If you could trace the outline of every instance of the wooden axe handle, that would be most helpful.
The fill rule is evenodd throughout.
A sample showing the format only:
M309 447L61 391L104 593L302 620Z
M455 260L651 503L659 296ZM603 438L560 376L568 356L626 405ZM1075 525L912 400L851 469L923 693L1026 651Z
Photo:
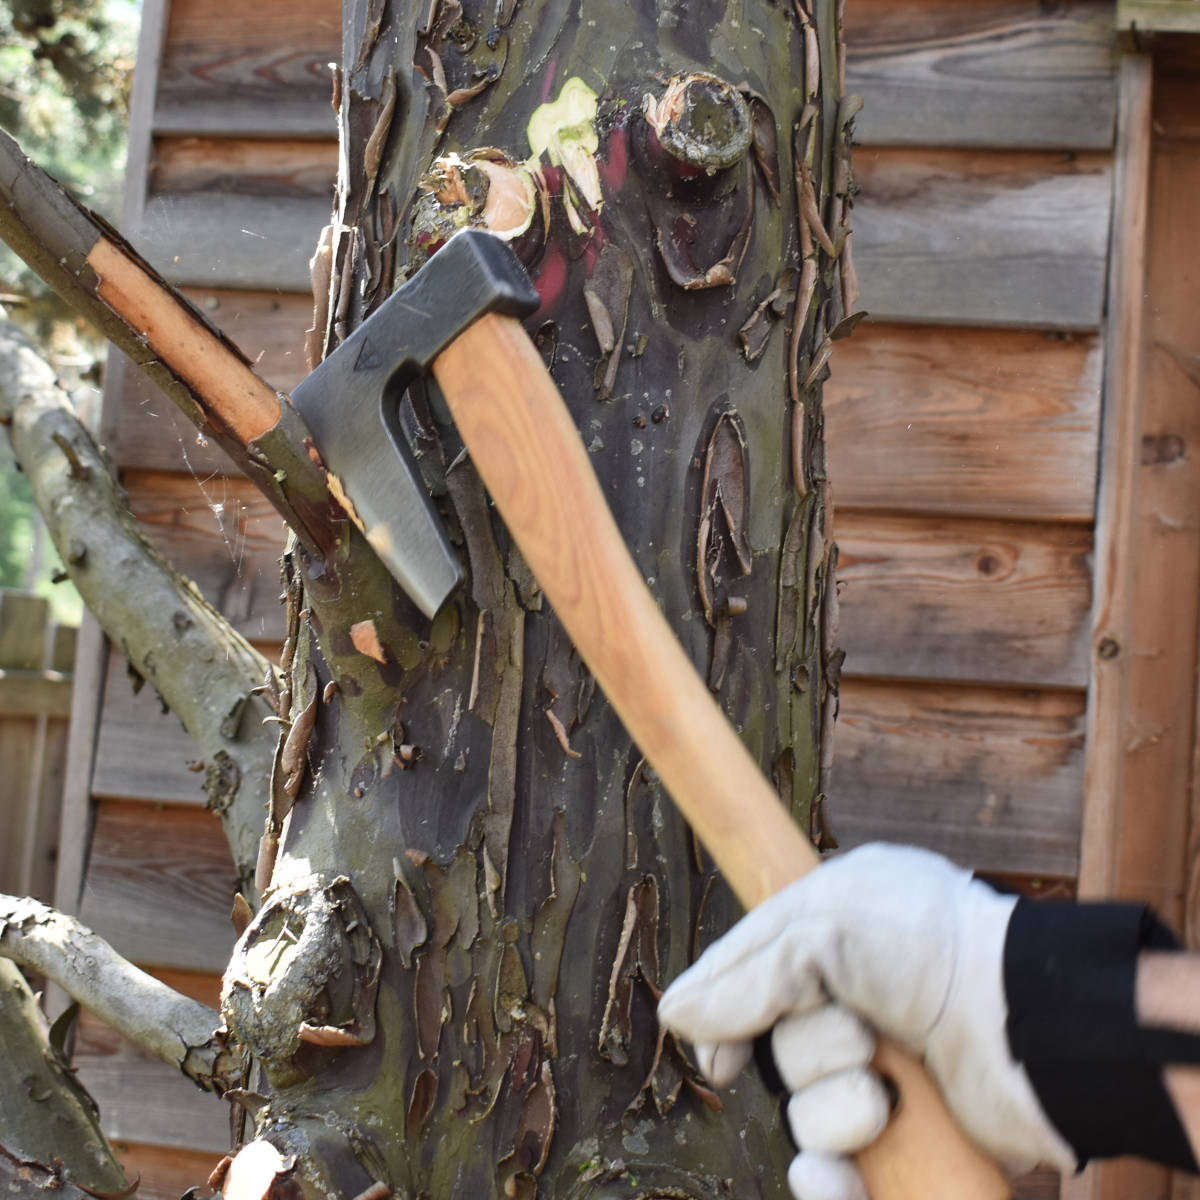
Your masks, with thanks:
M817 856L722 713L666 623L623 542L575 426L536 349L515 319L490 314L473 325L436 358L433 369L477 470L554 610L609 700L743 904L749 909L819 864ZM881 1043L875 1064L898 1084L903 1102L884 1134L858 1160L873 1200L1003 1200L1011 1194L1006 1178L960 1131L922 1065L896 1045Z

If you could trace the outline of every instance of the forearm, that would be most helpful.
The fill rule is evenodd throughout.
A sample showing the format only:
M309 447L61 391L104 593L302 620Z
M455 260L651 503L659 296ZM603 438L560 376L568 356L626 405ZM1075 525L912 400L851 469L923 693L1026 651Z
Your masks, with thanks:
M1136 1005L1139 1024L1200 1034L1200 954L1173 952L1147 951L1139 955L1136 988ZM1195 1155L1200 1161L1200 1066L1175 1065L1166 1067L1165 1083Z

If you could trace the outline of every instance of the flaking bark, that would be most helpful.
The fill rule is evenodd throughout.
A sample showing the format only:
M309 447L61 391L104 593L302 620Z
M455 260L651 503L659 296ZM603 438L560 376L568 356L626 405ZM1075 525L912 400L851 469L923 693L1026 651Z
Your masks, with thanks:
M419 15L380 3L347 4L338 99L344 161L319 284L310 351L326 354L453 230L467 223L506 231L540 288L544 305L529 325L566 399L639 567L697 666L798 819L829 843L820 818L837 690L836 615L819 389L854 291L833 260L847 246L850 191L836 6L587 4L438 2ZM373 984L375 1037L368 1045L297 1046L293 963L279 970L290 999L274 1035L256 1133L295 1159L285 1187L487 1197L781 1194L789 1151L773 1101L751 1077L720 1099L707 1089L683 1048L654 1027L658 991L737 915L731 898L574 652L491 508L436 393L415 388L401 412L423 472L469 568L469 584L428 624L399 596L352 597L329 562L319 574L300 552L290 575L298 612L291 711L320 696L305 745L308 767L272 848L272 918L240 946L226 989L262 939L304 927L312 900L334 887L355 919L325 922L328 950ZM317 1015L340 1005L339 1027L362 1028L324 982L303 999ZM345 1141L330 1135L329 1109L356 1129ZM272 1037L266 991L252 1033ZM362 1119L370 1111L393 1115L386 1134ZM376 981L370 938L382 946Z

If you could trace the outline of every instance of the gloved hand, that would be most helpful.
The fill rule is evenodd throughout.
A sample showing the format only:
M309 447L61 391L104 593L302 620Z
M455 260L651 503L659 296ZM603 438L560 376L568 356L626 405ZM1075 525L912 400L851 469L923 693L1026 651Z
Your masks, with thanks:
M1004 897L937 855L905 846L869 845L833 859L757 907L670 986L659 1003L659 1021L695 1045L700 1066L716 1086L727 1085L748 1062L754 1037L772 1028L772 1048L781 1077L791 1093L787 1117L800 1152L789 1169L789 1183L797 1200L866 1200L865 1188L849 1156L868 1145L882 1130L890 1113L886 1089L869 1068L876 1029L923 1058L965 1132L1015 1175L1042 1163L1070 1172L1076 1168L1075 1154L1046 1118L1025 1072L1008 1051L1003 970L1004 939L1016 898Z

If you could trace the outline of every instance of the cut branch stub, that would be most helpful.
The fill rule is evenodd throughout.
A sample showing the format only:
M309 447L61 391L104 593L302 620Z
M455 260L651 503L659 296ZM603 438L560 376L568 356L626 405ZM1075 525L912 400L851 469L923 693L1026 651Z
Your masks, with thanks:
M661 97L645 96L642 112L665 153L689 170L684 173L713 175L731 167L742 159L751 145L752 125L749 107L737 89L717 76L704 72L673 76Z
M347 876L320 874L296 881L274 892L240 939L226 973L222 993L222 1017L236 1038L262 1060L274 1084L280 1087L299 1080L303 1074L294 1061L303 1044L334 1048L369 1044L375 1034L375 999L382 956L381 945L371 930L363 907Z

